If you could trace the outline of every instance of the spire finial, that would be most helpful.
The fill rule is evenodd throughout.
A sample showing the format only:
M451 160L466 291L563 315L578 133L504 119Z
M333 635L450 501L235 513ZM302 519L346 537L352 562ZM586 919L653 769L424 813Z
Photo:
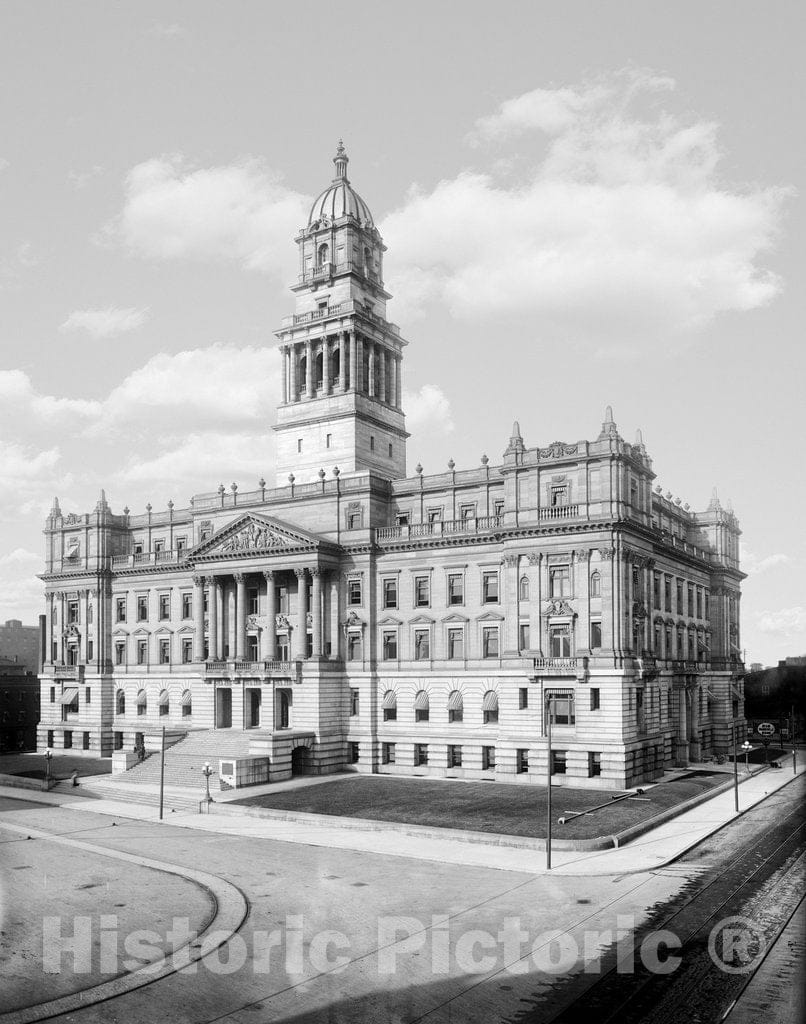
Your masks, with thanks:
M613 417L613 413L612 406L606 405L605 419L602 425L602 429L597 440L601 441L607 438L618 437L617 427Z
M335 180L347 180L346 170L349 160L341 137L338 142L336 153L333 159L335 165L336 173Z

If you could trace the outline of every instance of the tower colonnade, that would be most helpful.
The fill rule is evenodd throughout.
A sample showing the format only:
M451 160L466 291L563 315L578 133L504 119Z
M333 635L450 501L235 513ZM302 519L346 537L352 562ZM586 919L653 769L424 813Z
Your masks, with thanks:
M397 410L401 409L402 356L390 347L353 329L343 330L314 339L286 343L281 346L282 360L282 401L289 404L324 396L352 392L365 394Z

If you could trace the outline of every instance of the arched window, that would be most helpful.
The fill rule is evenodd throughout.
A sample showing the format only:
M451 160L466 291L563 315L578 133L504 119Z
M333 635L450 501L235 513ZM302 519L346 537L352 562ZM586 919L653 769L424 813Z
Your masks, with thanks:
M125 692L123 689L119 689L116 694L116 715L121 716L125 716L126 702Z
M94 614L93 607L90 603L87 608L87 624L93 624Z
M395 690L387 690L382 700L383 718L384 721L397 721L397 696Z
M318 248L317 259L318 266L322 267L329 262L329 247L326 243L322 243Z
M170 705L169 693L167 689L160 690L159 699L159 716L165 716L169 715Z
M141 689L137 695L137 712L138 716L145 716L147 713L147 698L145 689Z
M414 704L416 722L428 722L430 715L430 703L428 694L425 690L421 690L416 693Z
M449 722L463 722L463 694L458 690L454 690L449 694L448 703L448 718Z
M527 576L523 576L520 580L519 588L521 601L529 601L529 580Z
M498 696L497 692L490 690L484 694L482 707L483 713L483 720L484 724L492 724L498 722Z
M192 717L192 698L190 690L184 690L181 699L182 713L182 717Z
M601 576L598 571L594 571L590 577L590 597L601 597Z
M373 272L374 269L371 249L369 247L365 247L364 252L364 260L366 272L369 274Z
M324 366L324 362L323 353L321 352L314 357L314 386L317 390L321 390L323 386Z

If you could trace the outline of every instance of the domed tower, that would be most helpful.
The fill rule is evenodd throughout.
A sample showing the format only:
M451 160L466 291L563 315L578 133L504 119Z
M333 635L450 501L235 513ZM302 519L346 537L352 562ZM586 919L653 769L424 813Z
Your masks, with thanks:
M313 203L307 223L295 240L299 250L299 279L292 289L296 295L296 312L285 319L277 335L283 363L282 399L275 428L277 439L277 486L285 486L291 473L298 483L316 481L320 468L329 473L337 465L343 475L371 471L392 480L406 475L406 434L401 403L402 348L407 344L397 326L386 321L386 302L391 297L383 285L383 254L386 250L368 207L347 178L348 157L340 140L334 160L335 175L331 183Z

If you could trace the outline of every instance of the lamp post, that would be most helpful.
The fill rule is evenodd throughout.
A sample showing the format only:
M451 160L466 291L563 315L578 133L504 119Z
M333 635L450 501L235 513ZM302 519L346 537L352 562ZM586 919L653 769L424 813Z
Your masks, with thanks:
M46 759L45 788L48 790L51 776L51 761L53 754L53 750L48 747L44 750L44 755Z
M739 809L738 778L738 757L736 739L736 719L734 718L732 722L732 736L733 758L734 792L735 811L738 815Z
M749 775L749 753L752 748L752 746L749 741L746 740L742 745L742 749L745 753L746 767L746 771Z
M209 762L205 762L202 771L205 777L206 791L205 800L208 805L213 801L210 792L209 783L210 777L213 772L213 770Z
M546 819L547 825L546 848L546 869L551 870L552 811L551 806L552 784L552 760L551 727L553 713L552 704L552 695L547 695L545 702L547 741L547 815Z

